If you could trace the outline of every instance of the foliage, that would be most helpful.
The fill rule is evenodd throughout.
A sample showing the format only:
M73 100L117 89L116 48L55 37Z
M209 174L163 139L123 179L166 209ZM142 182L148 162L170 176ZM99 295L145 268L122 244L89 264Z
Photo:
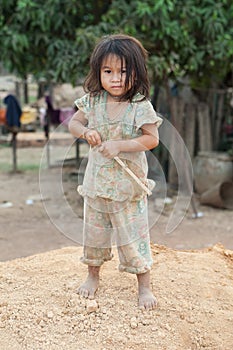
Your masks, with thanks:
M176 80L183 76L190 76L194 85L210 85L213 81L220 84L223 80L227 73L232 71L233 67L233 4L231 0L188 0L184 1L180 0L146 0L142 1L136 0L129 1L121 0L114 0L108 12L102 16L101 22L98 26L90 27L88 31L101 35L117 32L123 32L135 36L142 41L149 52L150 56L149 65L153 74L154 79L159 80L170 77ZM80 31L78 31L76 36L80 37Z
M149 53L149 65L153 80L163 80L169 78L177 80L185 75L190 77L194 86L201 85L222 84L226 76L233 68L233 2L229 0L127 0L112 0L107 1L93 0L46 0L0 0L1 59L10 71L16 71L21 77L25 77L28 73L33 73L38 79L41 75L48 80L73 82L87 72L90 53L96 41L100 36L112 33L121 32L133 35L143 42Z
M66 81L75 82L79 69L80 59L82 55L76 42L76 29L85 27L98 22L99 14L105 11L108 5L108 1L82 1L68 0L0 0L0 11L1 49L1 60L8 69L17 73L20 77L25 78L29 73L33 74L36 78L44 77L48 80L52 80L57 82Z

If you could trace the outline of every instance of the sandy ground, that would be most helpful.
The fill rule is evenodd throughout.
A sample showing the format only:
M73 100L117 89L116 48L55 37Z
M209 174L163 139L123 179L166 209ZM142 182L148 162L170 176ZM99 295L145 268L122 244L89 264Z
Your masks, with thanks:
M80 298L76 293L76 289L83 279L86 271L79 261L81 249L76 247L69 247L0 264L1 293L0 298L0 349L5 350L23 349L74 350L94 349L101 350L107 349L164 350L186 350L190 349L231 350L233 345L232 335L233 319L233 287L232 283L233 273L233 252L224 250L220 245L204 251L176 251L156 245L153 249L155 266L152 272L151 284L159 302L158 309L148 312L140 311L137 306L136 285L134 277L117 271L117 258L104 266L101 276L101 285L97 293L95 302Z
M67 167L59 178L60 167L56 167L44 171L39 182L38 165L42 150L37 148L25 148L19 150L19 166L25 170L17 174L9 174L7 168L10 157L10 149L0 148L0 164L2 171L0 175L0 220L0 350L24 349L41 350L129 349L182 350L206 349L211 350L229 350L233 348L232 330L233 323L233 242L232 211L215 209L198 205L198 210L204 214L203 218L193 219L191 209L186 213L182 222L172 234L166 234L166 227L173 205L167 206L159 213L159 202L151 198L149 207L154 265L152 271L151 285L159 303L156 310L148 312L140 311L137 306L136 282L134 276L118 272L117 267L118 262L117 253L111 262L106 263L102 270L100 287L97 293L95 303L80 298L75 291L86 275L86 268L79 261L82 250L73 233L80 235L82 230L82 203L76 192L77 180L73 168ZM62 180L64 198L51 191L58 178ZM74 223L67 214L64 203L68 204L77 219ZM53 155L53 161L59 159L62 150L57 146ZM42 182L42 189L47 197L43 203L39 197ZM29 162L32 170L28 170Z

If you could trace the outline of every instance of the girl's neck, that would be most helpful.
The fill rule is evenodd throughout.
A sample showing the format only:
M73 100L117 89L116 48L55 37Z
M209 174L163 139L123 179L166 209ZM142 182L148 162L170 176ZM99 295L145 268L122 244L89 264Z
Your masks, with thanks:
M120 96L114 96L109 93L108 94L108 101L114 102L118 102L122 99L121 98Z

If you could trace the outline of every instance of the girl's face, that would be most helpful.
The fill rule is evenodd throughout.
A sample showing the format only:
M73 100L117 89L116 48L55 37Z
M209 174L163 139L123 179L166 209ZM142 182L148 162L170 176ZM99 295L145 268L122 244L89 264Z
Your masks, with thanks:
M101 84L104 90L105 90L113 97L120 97L123 95L131 88L132 85L129 81L129 85L126 90L125 84L126 76L126 70L125 61L124 59L122 63L121 60L118 56L113 54L109 54L103 61L101 66L101 70L100 74Z

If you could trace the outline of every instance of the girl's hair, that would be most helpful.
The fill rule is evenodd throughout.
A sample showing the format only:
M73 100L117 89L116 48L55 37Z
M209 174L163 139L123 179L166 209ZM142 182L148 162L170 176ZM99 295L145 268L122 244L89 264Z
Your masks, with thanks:
M127 90L131 83L131 88L122 96L122 100L128 100L128 98L131 102L134 95L139 92L147 98L149 98L149 82L146 64L147 52L143 45L135 38L127 35L119 34L114 35L105 36L95 47L90 59L90 70L84 82L84 88L85 92L89 92L94 96L98 94L102 89L100 74L103 61L108 55L113 54L119 57L121 61L121 66L125 60L126 68L126 75L125 86Z

